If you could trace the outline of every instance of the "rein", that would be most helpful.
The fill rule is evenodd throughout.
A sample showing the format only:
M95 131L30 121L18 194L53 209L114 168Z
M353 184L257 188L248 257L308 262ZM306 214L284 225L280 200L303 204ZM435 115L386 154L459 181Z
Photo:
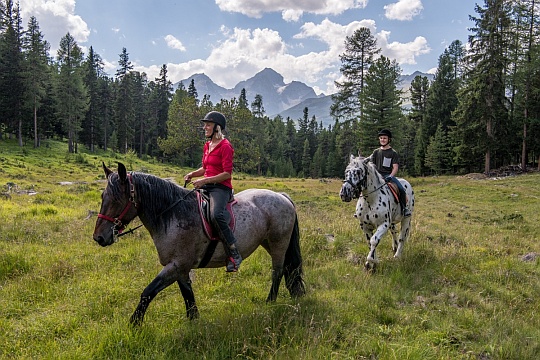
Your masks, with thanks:
M170 210L175 206L182 201L183 201L193 192L197 190L195 189L193 189L188 192L182 197L181 197L164 210L157 216L158 218L162 216L165 213ZM185 188L189 183L190 182L186 181L184 187Z

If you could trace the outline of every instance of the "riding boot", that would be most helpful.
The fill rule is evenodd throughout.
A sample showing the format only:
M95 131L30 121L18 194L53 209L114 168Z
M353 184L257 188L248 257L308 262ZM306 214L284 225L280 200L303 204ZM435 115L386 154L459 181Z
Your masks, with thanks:
M400 198L399 200L402 213L404 217L409 217L412 215L410 210L407 207L406 197L406 193L404 191L400 191Z
M227 250L228 256L226 268L227 273L228 272L234 272L238 271L240 265L243 260L235 244L231 244L233 245L225 245L229 248Z

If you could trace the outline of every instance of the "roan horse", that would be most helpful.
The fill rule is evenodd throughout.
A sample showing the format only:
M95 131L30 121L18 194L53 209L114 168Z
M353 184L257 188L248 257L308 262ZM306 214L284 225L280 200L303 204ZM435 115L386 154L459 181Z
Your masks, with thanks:
M359 220L360 226L366 237L370 248L364 268L369 271L374 271L379 260L376 253L376 249L381 239L389 229L393 239L392 248L394 252L394 258L399 258L402 253L404 242L409 238L410 232L411 217L403 217L399 203L394 198L388 185L372 163L364 163L365 158L351 155L349 163L345 171L345 179L340 191L341 200L348 203L354 198L359 198L354 216ZM412 213L414 209L414 192L409 182L403 179L399 179L406 191L408 208ZM396 227L397 223L401 223L401 228L398 237L398 231Z
M132 324L140 325L151 301L159 292L175 282L179 285L185 303L188 319L198 318L198 311L189 275L191 269L204 267L211 268L226 266L226 254L222 245L213 246L204 231L195 190L187 190L174 183L149 174L137 173L128 173L124 165L119 162L117 174L103 165L108 183L102 195L102 203L94 231L93 238L100 246L112 245L127 225L137 216L151 235L163 268L151 283L142 292L139 304L130 319ZM298 220L294 204L287 195L263 189L249 189L234 195L237 202L233 208L236 220L235 233L238 248L243 258L248 258L260 245L270 254L272 263L272 283L267 301L275 301L282 277L285 277L286 287L293 298L301 296L305 293L300 249Z

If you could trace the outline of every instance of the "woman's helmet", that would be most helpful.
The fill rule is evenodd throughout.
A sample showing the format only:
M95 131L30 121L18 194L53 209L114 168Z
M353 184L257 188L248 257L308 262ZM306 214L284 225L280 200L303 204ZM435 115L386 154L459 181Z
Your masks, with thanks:
M216 111L212 111L208 113L207 113L205 117L200 121L203 122L211 122L220 125L221 129L224 130L226 126L226 120L225 116L221 113Z
M381 129L383 130L379 131L378 136L388 136L389 139L393 138L392 137L392 132L391 134L390 130L386 129Z

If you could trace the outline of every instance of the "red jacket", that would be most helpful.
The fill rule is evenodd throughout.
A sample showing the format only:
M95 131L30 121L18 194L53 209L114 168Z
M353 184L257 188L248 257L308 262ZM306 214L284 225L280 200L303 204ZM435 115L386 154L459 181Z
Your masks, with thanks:
M233 164L234 150L231 144L227 139L223 139L209 154L209 147L210 141L206 142L203 150L202 165L205 170L204 176L209 177L217 175L223 172L229 172L232 176ZM232 189L232 179L230 178L220 183Z

